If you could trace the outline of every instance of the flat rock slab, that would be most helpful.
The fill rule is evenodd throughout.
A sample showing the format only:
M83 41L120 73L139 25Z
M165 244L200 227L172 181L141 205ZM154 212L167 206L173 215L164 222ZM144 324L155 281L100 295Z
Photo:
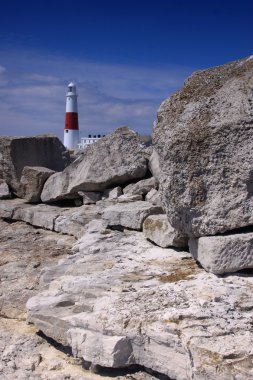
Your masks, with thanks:
M136 201L138 202L133 202L125 204L117 204L110 206L104 210L102 214L102 218L105 222L108 227L115 227L119 226L128 228L136 230L141 230L145 218L152 214L158 214L162 212L161 207L153 205L151 203L143 201Z
M65 234L72 235L78 238L84 233L86 224L90 222L92 219L100 219L99 208L94 205L86 205L79 207L64 207L48 205L45 204L31 205L20 199L14 199L10 200L2 200L0 203L0 218L3 218L18 221L23 221L37 227L41 227L53 231L60 232Z
M239 380L250 380L253 376L252 360L253 356L253 338L252 325L253 311L252 294L253 278L245 275L236 275L220 278L199 268L187 252L177 252L173 250L156 247L146 240L142 233L128 230L124 232L95 229L90 225L86 233L74 246L73 255L45 271L41 280L44 290L28 301L28 319L47 335L64 344L71 346L74 355L94 364L109 367L127 367L131 364L139 364L178 380L203 379L231 380L235 378Z
M217 274L221 274L235 272L244 269L253 268L253 232L249 233L233 234L218 236L202 237L198 239L190 239L189 243L190 251L195 259L199 261L202 266L208 271Z
M143 227L143 232L145 237L161 247L188 247L188 237L184 236L175 230L171 225L168 220L166 215L162 214L156 215L151 215L144 220Z

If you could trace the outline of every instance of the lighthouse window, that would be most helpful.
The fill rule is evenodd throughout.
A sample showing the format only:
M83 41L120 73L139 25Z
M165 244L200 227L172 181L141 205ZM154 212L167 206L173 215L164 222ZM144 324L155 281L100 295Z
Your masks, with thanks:
M69 92L72 92L72 87L69 87Z

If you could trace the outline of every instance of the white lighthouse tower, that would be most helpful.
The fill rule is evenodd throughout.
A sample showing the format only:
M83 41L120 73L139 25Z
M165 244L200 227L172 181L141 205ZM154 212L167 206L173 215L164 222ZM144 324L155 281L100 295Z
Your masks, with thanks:
M76 89L76 85L72 82L68 84L68 90L66 96L66 115L65 119L64 138L64 146L68 149L72 149L77 148L77 145L79 141L79 134L78 117L77 96Z

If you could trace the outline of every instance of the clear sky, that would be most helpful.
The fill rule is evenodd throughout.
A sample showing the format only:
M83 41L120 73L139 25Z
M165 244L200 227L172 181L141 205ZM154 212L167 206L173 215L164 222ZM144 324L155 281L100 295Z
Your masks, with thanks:
M89 0L15 1L10 0L1 2L0 43L0 135L32 135L44 133L53 133L62 138L64 125L65 107L65 95L68 82L73 80L77 83L80 128L82 135L112 132L119 125L126 125L143 134L151 133L157 110L162 101L183 85L184 79L194 71L221 64L253 54L253 2L243 0L235 2L230 1L130 0Z

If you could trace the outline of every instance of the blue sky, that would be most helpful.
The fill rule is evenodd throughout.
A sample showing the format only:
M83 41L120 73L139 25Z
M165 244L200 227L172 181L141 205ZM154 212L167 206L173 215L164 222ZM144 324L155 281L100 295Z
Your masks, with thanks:
M253 6L250 1L242 1L235 3L227 1L177 1L153 0L149 1L133 0L98 0L68 1L48 0L33 2L10 1L1 3L0 44L0 110L1 116L0 135L32 135L44 133L53 133L62 138L64 125L66 88L69 81L74 80L77 84L78 91L79 121L82 135L112 132L118 126L127 125L141 133L151 133L157 110L162 101L183 85L184 79L194 71L221 64L253 54Z

